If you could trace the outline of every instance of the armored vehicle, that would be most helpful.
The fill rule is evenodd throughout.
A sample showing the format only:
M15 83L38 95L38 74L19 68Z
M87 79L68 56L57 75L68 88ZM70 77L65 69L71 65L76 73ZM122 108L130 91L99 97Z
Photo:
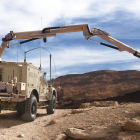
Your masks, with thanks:
M37 114L37 104L46 104L46 109L48 114L53 114L55 110L55 106L57 98L57 93L55 89L52 85L47 83L45 79L46 73L45 73L41 75L40 72L40 68L36 67L31 63L23 62L19 63L13 62L9 62L1 61L0 66L0 111L3 110L14 110L16 109L18 114L22 116L23 120L28 121L32 121L36 118Z

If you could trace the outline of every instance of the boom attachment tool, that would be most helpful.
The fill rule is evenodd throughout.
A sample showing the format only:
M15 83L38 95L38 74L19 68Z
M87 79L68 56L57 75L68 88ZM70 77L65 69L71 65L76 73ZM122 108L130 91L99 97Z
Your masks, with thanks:
M12 46L25 43L31 41L41 38L43 38L44 42L46 42L46 38L48 37L52 37L57 35L58 34L63 33L78 32L82 31L83 33L83 34L87 40L93 41L102 45L115 49L119 51L126 51L130 53L139 58L140 58L140 52L137 51L131 47L117 40L110 36L110 34L106 32L99 29L93 28L89 29L88 24L85 24L81 25L77 25L65 26L55 27L45 28L42 30L35 31L21 32L15 33L12 31L5 36L6 37L1 40L3 41L0 48L0 59L6 47L8 47L8 48ZM102 39L114 45L114 46L100 42L94 41L89 38L93 36L97 36ZM22 39L27 39L27 40L19 42L19 43L11 45L9 45L11 40L19 40Z

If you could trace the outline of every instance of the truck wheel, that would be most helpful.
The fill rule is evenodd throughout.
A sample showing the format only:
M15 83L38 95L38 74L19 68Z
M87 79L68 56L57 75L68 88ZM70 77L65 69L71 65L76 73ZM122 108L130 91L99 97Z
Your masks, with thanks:
M46 109L47 110L47 114L53 114L55 112L56 104L56 97L53 95L51 100L50 100L49 104Z
M17 102L16 107L16 108L18 115L21 115L25 113L25 101L21 101L23 102Z
M25 113L22 115L22 119L25 121L29 121L27 122L31 121L34 121L37 115L37 100L35 96L33 95L31 95L29 99L26 100L25 109Z

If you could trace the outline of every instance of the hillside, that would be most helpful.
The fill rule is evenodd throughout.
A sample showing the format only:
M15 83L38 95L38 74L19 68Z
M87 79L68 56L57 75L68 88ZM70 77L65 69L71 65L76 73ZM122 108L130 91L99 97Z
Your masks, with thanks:
M129 95L128 97L120 97L127 101L131 94L137 94L136 100L137 99L138 99L140 87L140 72L138 71L117 71L101 70L103 71L88 72L90 73L80 74L74 74L62 76L55 79L55 81L54 85L58 92L58 103L60 108L69 108L69 106L75 108L79 107L79 103L84 102L90 102L96 100L102 100L110 98L118 100L120 100L120 98L112 98L115 97Z

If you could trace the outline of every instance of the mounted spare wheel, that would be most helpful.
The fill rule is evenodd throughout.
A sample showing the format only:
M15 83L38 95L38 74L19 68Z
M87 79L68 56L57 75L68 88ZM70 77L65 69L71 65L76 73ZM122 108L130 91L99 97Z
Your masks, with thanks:
M37 100L35 96L33 95L31 95L30 98L27 99L25 105L25 112L22 116L22 119L25 121L34 121L37 115Z
M18 115L23 115L25 112L25 101L21 101L23 102L17 102L16 107L16 108Z
M55 95L53 95L51 101L50 99L49 104L46 109L48 114L53 114L55 112L56 104L56 99Z

